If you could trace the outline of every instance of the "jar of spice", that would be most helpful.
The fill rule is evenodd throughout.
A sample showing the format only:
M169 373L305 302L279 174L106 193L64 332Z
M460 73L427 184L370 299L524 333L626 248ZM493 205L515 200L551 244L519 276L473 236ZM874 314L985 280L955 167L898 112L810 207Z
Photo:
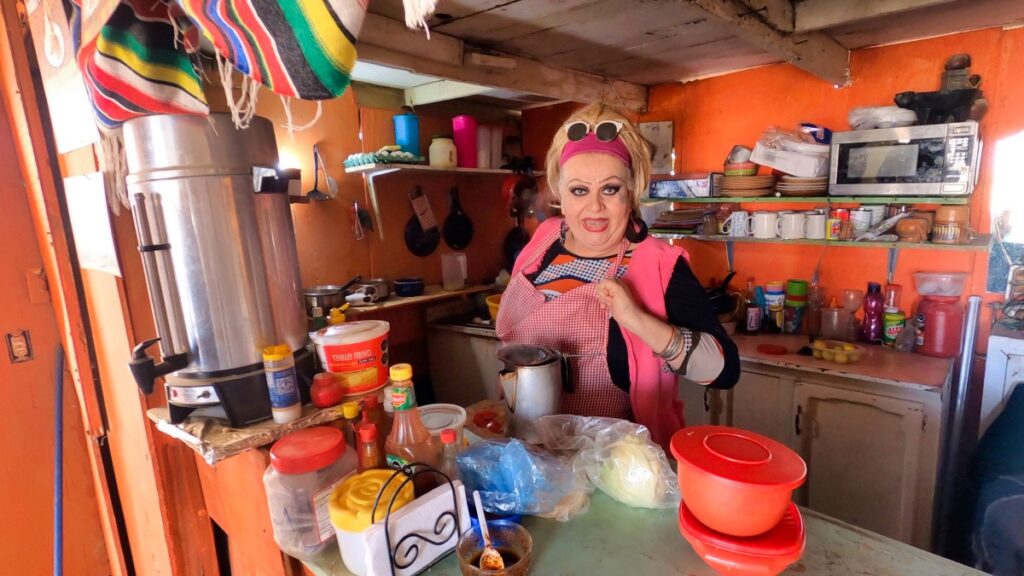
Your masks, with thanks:
M301 560L311 560L315 555L334 542L336 535L330 521L329 502L334 489L347 477L356 471L357 458L354 450L347 450L343 433L335 427L321 426L298 431L285 436L270 449L271 463L263 476L275 540L282 551Z

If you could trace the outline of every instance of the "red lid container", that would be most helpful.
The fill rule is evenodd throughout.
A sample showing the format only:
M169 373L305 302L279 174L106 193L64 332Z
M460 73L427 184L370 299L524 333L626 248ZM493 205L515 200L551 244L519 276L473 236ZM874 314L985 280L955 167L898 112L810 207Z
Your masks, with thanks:
M780 522L767 532L759 536L743 538L731 536L712 530L698 521L685 504L681 504L679 514L680 532L704 562L719 572L732 576L775 576L801 557L805 548L806 536L802 518L796 505L790 502Z
M792 491L803 483L807 469L801 457L788 447L772 439L749 431L723 426L699 426L682 429L673 436L669 448L679 464L678 473L683 500L699 521L714 530L735 536L755 536L768 531L780 521L790 503Z
M336 427L319 426L290 433L279 440L270 450L271 466L278 472L291 475L308 473L324 468L343 456L346 447L343 432Z

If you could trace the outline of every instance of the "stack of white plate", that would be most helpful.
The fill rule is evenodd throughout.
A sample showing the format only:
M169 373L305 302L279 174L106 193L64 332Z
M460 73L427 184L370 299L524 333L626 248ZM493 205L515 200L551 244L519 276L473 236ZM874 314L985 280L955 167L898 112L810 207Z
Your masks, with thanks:
M782 176L776 187L781 196L800 197L825 196L828 191L828 177L817 177L807 178L788 176Z
M762 175L758 176L723 176L719 190L719 195L725 197L758 197L767 196L775 192L776 177L773 175Z

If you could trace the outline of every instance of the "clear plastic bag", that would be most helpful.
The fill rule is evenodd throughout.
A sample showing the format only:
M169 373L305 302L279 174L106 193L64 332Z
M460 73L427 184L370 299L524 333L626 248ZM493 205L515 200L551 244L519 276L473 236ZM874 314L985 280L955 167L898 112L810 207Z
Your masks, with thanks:
M590 486L585 482L578 481L569 461L536 448L528 447L519 440L511 439L506 441L484 440L477 442L458 455L457 459L462 480L470 491L479 490L484 508L488 511L506 514L527 514L547 517L563 521L588 510Z
M757 143L769 149L789 151L812 156L827 156L830 152L830 146L815 141L815 133L803 127L798 127L794 130L788 130L776 127L771 127L763 131Z
M572 466L578 478L584 478L614 499L630 506L648 508L677 508L680 500L677 477L661 447L651 441L648 429L641 425L619 419L565 415L539 417L535 424L543 445L552 451L572 458Z

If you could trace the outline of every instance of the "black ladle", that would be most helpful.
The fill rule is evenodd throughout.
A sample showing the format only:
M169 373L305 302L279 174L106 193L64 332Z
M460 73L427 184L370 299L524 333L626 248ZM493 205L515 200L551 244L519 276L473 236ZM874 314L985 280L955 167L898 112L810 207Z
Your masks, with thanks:
M329 200L330 196L318 190L320 167L322 164L317 146L314 145L313 150L314 183L313 189L307 193L306 197L310 200L315 201Z

